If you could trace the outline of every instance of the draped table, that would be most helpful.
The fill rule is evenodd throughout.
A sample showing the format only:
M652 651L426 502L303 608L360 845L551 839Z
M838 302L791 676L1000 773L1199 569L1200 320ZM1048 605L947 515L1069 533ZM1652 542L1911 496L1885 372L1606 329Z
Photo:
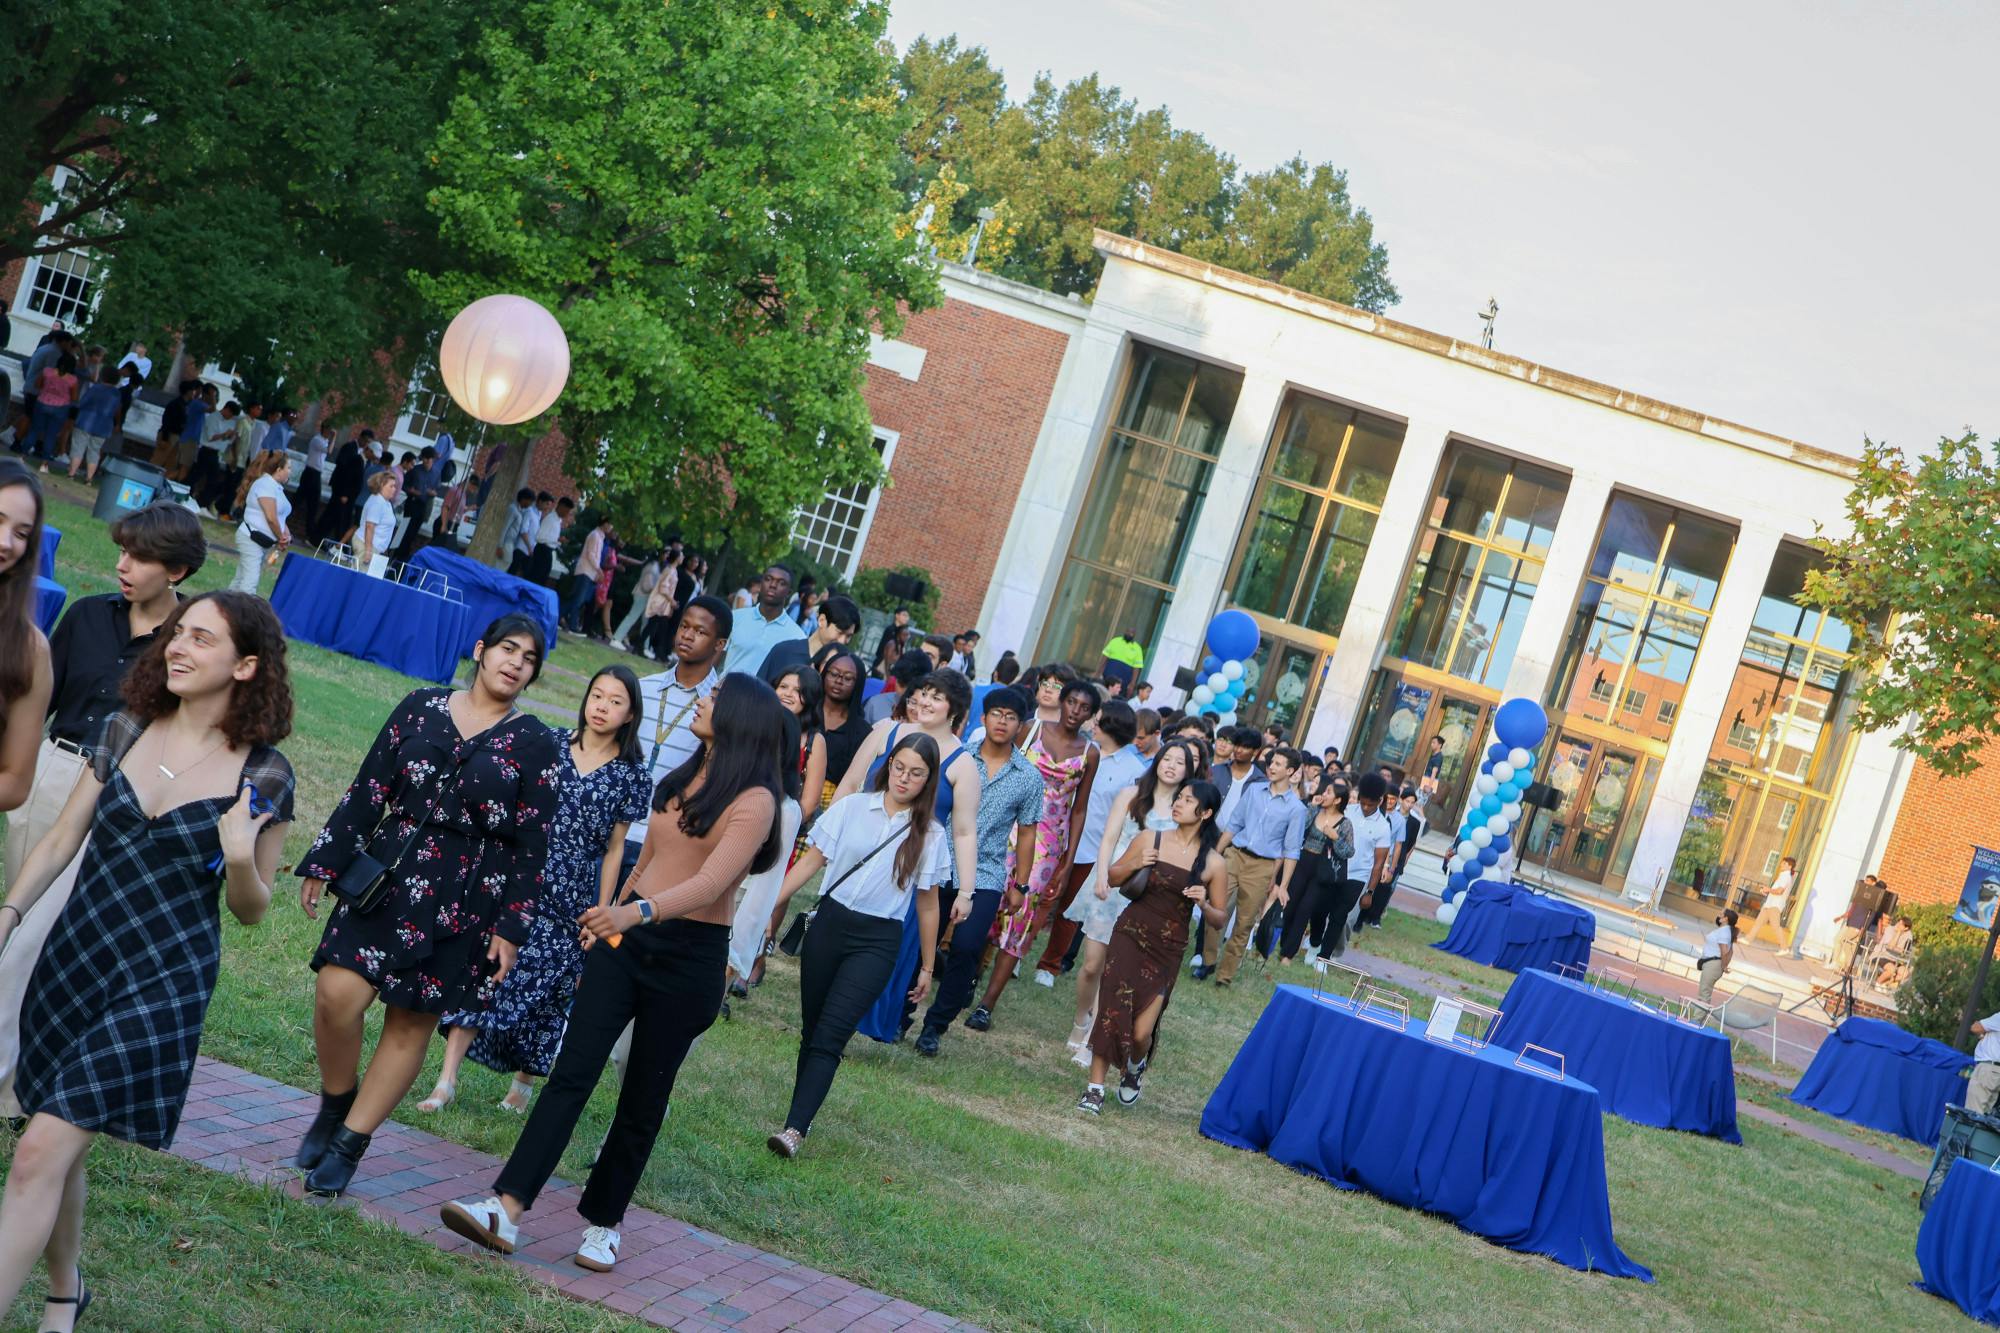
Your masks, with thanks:
M1730 1041L1720 1032L1690 1025L1622 997L1542 970L1522 971L1501 1003L1502 1017L1490 1038L1492 1045L1518 1052L1528 1043L1563 1053L1568 1071L1597 1087L1605 1111L1642 1125L1689 1131L1740 1144Z
M1220 1142L1255 1151L1342 1189L1362 1188L1394 1202L1449 1217L1469 1231L1512 1249L1546 1255L1574 1268L1652 1281L1651 1271L1626 1256L1614 1242L1603 1152L1601 1112L1597 1090L1575 1076L1562 1079L1514 1065L1515 1055L1490 1045L1479 1051L1427 1039L1420 1019L1376 1021L1294 985L1278 988L1203 1111L1201 1133Z
M425 680L448 684L454 679L471 616L467 605L295 553L287 555L270 599L288 636Z
M1516 972L1537 968L1553 971L1562 965L1587 968L1596 929L1595 917L1584 908L1507 883L1482 879L1469 887L1459 901L1459 911L1445 940L1431 946L1484 964Z
M1915 1247L1921 1275L1918 1288L1954 1302L1969 1317L1991 1324L2000 1324L2000 1172L1962 1157L1954 1162L1922 1222Z
M1945 1105L1963 1103L1966 1075L1974 1061L1945 1043L1919 1037L1888 1022L1857 1016L1844 1020L1825 1041L1791 1095L1798 1103L1835 1117L1936 1146Z
M66 598L66 589L54 579L55 558L62 536L61 530L44 524L38 558L38 575L35 581L35 623L45 634L50 633L60 617Z
M505 614L524 613L542 627L546 642L552 651L557 643L558 598L552 589L518 578L438 546L425 546L407 562L407 570L439 574L449 579L467 608L467 627L456 647L458 657L469 657L484 629ZM417 575L407 575L409 582L418 583Z

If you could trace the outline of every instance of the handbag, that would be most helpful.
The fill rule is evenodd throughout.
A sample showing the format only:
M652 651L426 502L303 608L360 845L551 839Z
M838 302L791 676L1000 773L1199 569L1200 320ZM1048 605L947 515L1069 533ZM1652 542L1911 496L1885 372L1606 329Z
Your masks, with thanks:
M795 916L777 946L780 952L789 957L796 957L802 947L807 929L817 911L807 910ZM907 821L901 828L891 830L887 837L822 891L820 898L824 899L889 845L908 832L910 826Z
M422 818L391 859L385 862L376 854L376 843L393 817L393 812L387 811L364 847L334 879L328 888L355 914L368 915L378 908L388 895L392 873L422 835L425 826L441 801L445 788L454 781L463 767L479 750L479 746L466 746L461 756L440 779L437 789ZM511 719L519 709L512 709L495 727Z
M1151 864L1141 867L1118 886L1120 894L1127 899L1135 901L1143 895L1150 883ZM1157 830L1154 834L1154 850L1157 855L1161 841L1161 835Z

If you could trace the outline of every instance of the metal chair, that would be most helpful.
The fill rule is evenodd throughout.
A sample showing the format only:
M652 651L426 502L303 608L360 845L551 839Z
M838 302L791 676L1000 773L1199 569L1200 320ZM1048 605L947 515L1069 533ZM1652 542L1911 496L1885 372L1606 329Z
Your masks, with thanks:
M1771 1036L1770 1057L1774 1065L1778 1060L1778 1014L1784 998L1778 991L1746 984L1740 987L1715 1010L1725 1034L1733 1038L1738 1035L1753 1032L1768 1026Z

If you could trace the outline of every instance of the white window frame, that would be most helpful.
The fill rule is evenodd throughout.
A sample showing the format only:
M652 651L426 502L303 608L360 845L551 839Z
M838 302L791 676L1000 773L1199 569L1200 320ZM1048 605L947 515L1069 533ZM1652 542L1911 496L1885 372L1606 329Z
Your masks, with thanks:
M41 269L51 256L36 255L23 269L18 287L9 311L10 320L20 326L20 333L30 336L29 348L54 326L56 317L47 315L33 309L30 304ZM56 196L39 214L38 223L45 222L63 205L64 193L73 174L67 166L57 166L50 180ZM102 279L96 271L109 261L104 257L79 251L67 251L66 254L81 254L93 267L87 304L88 312L94 313L102 292ZM62 316L67 327L72 327L83 321Z
M885 481L869 487L855 535L853 547L840 567L840 578L850 584L859 571L861 558L867 543L900 436L899 432L872 426L873 437L882 444L879 453ZM845 503L852 503L838 492L847 488L830 488L813 507L800 510L795 516L792 537L795 544L801 544L801 526L810 514L832 499ZM824 543L814 539L815 546L823 547Z
M423 447L435 446L438 435L425 436L412 429L416 414L407 409L418 394L447 394L441 383L433 387L427 382L436 377L436 368L428 362L420 364L407 385L403 405L391 433L391 442L410 446L420 452Z

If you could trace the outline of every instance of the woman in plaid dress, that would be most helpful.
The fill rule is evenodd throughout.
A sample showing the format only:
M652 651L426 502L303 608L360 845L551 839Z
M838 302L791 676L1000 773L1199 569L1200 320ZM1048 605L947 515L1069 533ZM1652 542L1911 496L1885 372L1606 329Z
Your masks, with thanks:
M191 1081L202 1025L220 966L218 894L238 921L255 923L267 909L285 830L292 817L293 773L272 745L289 733L292 711L282 627L266 602L238 592L211 592L177 607L123 682L124 711L114 715L57 822L30 853L0 912L0 944L88 840L76 886L44 945L24 1006L17 1095L30 1120L18 1141L0 1207L0 1311L10 1307L39 1253L48 1261L52 1308L42 1327L63 1327L89 1300L77 1270L85 1192L84 1155L100 1132L159 1150L171 1144Z

